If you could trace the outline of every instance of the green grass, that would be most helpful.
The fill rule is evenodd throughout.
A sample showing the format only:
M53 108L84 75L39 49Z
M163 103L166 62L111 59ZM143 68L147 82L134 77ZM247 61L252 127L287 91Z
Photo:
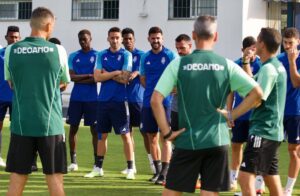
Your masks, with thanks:
M108 152L104 162L104 168L105 176L101 178L86 179L82 177L93 168L93 157L90 132L88 127L81 127L78 134L77 157L80 171L67 174L64 178L64 183L66 195L78 196L93 195L123 196L140 195L146 196L151 195L160 195L163 187L154 185L147 180L151 177L150 170L146 154L143 147L143 141L138 131L135 132L136 156L136 162L138 173L136 176L136 180L130 181L126 180L124 175L120 174L120 171L126 167L126 162L123 154L123 150L121 138L112 134L109 135L108 142ZM24 195L49 195L47 189L43 175L40 171L41 166L39 162L39 172L36 172L31 175L24 191ZM288 159L287 144L283 143L280 148L280 172L282 184L285 185L287 177ZM0 195L5 195L9 180L9 174L5 172L3 168L0 168ZM8 147L9 133L8 122L6 118L3 131L3 141L2 154L5 159ZM300 179L296 183L294 193L296 195L300 195ZM227 193L222 193L219 195L233 195L232 191ZM68 133L69 126L66 126L66 133ZM183 194L187 196L195 194ZM199 192L197 189L196 193L198 196Z

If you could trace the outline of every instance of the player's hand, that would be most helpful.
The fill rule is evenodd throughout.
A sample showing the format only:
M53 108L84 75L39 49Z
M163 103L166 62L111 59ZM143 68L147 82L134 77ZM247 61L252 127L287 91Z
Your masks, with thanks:
M137 71L135 71L131 73L129 77L129 81L131 81L139 75L139 72Z
M176 131L172 131L171 133L171 137L170 135L167 139L166 137L166 140L171 141L175 140L176 136L177 137L185 131L187 130L184 128L182 128Z
M296 49L291 49L287 51L288 57L289 62L296 62L296 58L297 59L299 55L299 51L295 48Z
M249 62L255 57L256 53L256 48L255 46L251 46L246 48L243 50L243 60Z
M217 112L218 112L225 118L228 126L230 128L234 127L234 121L233 120L228 118L229 115L227 114L229 114L228 110L223 109L219 109L218 107Z

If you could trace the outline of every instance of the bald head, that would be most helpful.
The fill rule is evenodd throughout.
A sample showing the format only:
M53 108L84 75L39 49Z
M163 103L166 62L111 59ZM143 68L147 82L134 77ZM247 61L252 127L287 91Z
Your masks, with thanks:
M31 28L38 30L43 30L45 29L47 25L52 24L54 21L54 16L52 12L48 9L44 7L39 7L35 9L34 9L31 16L30 24Z

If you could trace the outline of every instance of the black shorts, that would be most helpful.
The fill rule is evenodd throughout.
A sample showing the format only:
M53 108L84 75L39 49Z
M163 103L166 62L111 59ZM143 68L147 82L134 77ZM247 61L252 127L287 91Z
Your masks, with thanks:
M141 115L142 107L142 103L135 102L137 103L128 103L129 107L130 121L130 123L129 123L131 127L139 127L141 122Z
M249 120L237 120L233 123L235 123L235 125L232 129L232 136L231 141L234 143L243 143L247 141L249 133Z
M177 131L179 129L178 120L178 112L171 111L171 128L173 131Z
M177 191L182 192L187 192L194 193L197 180L199 177L199 173L201 176L201 189L203 190L217 192L224 191L228 191L230 187L229 171L228 158L228 146L221 146L212 148L197 150L188 150L175 148L174 152L171 159L170 165L166 179L166 188Z
M93 126L96 124L97 106L97 101L91 102L71 101L70 101L66 123L75 126L79 126L82 117L83 119L84 117L84 126Z
M240 170L246 172L252 173L258 175L278 175L278 150L281 143L281 142L269 140L258 136L250 135L247 142L243 155L243 160L240 167Z
M300 144L300 116L285 116L284 119L284 123L285 135L286 135L288 139L288 143L293 144Z
M9 149L7 157L7 162L6 171L26 175L31 173L31 169L32 163L37 151L41 159L42 164L43 168L43 173L47 175L57 173L67 173L67 169L66 148L64 135L59 135L40 137L36 137L22 136L14 134L11 134Z
M0 122L3 121L8 110L9 110L9 113L11 117L12 107L12 103L10 102L6 102L0 101Z

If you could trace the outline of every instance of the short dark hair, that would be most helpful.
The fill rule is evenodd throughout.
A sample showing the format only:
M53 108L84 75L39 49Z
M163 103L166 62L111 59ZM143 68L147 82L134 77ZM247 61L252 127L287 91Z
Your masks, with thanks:
M40 20L42 19L46 19L50 18L54 20L54 15L51 11L50 9L43 7L38 7L36 8L32 11L30 24L32 28L33 27L38 29L43 28L41 27L45 24L42 24Z
M256 44L256 39L252 36L248 36L244 38L242 42L242 45L243 49L244 49L253 45Z
M280 34L276 29L272 28L262 28L258 37L259 41L265 42L264 43L266 47L267 51L273 54L276 53L281 43L282 39L281 35Z
M132 34L134 37L134 33L133 29L129 28L124 28L122 31L122 36L126 35L127 34Z
M185 41L190 42L191 40L190 36L189 36L186 34L181 34L177 36L175 40L177 42Z
M163 33L160 27L154 26L155 27L151 27L148 32L148 36L151 36L149 35L159 33L163 34Z
M284 37L282 38L294 38L299 39L299 32L297 28L293 27L288 27L290 28L286 28L284 31L282 36Z
M6 35L8 35L9 32L19 32L19 27L17 26L8 26Z
M89 30L85 29L81 30L80 30L78 34L78 37L82 35L86 34L90 36L91 36L91 32Z
M61 41L57 38L53 37L48 40L48 41L55 44L61 45Z
M121 33L121 29L118 27L113 27L109 29L108 34L108 35L112 32L117 32Z

